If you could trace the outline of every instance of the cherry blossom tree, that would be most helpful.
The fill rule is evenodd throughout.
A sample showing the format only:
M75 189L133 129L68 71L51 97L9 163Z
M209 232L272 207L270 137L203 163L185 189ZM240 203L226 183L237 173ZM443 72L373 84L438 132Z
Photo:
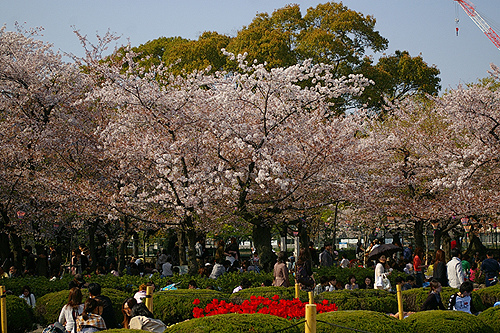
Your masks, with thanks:
M9 250L8 234L13 243L15 252L19 255L21 251L21 241L19 237L20 231L28 231L32 228L38 229L39 218L42 210L51 206L50 194L45 192L47 188L42 176L50 163L46 158L48 149L47 144L50 140L54 129L53 120L64 114L70 113L72 103L78 96L83 84L77 68L73 65L65 63L61 60L61 54L53 52L51 45L34 39L40 30L24 31L20 28L15 32L9 32L4 26L0 30L0 108L2 116L0 122L0 136L1 140L0 151L1 174L0 181L0 219L1 254L4 258Z

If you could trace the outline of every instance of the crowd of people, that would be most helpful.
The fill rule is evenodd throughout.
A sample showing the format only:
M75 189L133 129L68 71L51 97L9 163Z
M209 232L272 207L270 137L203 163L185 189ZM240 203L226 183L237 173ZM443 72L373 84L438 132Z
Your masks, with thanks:
M451 251L452 260L445 261L445 252L439 249L427 259L422 248L407 247L403 250L371 255L384 242L375 239L365 250L358 244L355 258L348 259L345 253L340 254L331 243L326 243L318 251L310 241L308 248L301 249L297 258L284 252L278 252L273 271L273 280L264 282L263 286L277 286L288 287L298 282L302 290L313 291L315 295L332 290L380 289L395 291L397 286L392 286L388 277L395 270L405 273L405 279L400 274L393 280L404 290L415 288L429 288L429 294L421 310L446 309L476 313L470 296L474 288L487 287L496 284L500 270L500 265L490 250L483 259L477 252L472 259L462 255L458 247L453 247ZM110 299L102 295L100 286L96 283L86 283L82 275L89 272L91 266L97 266L95 273L120 275L116 268L116 258L108 256L97 265L93 265L87 248L82 245L73 251L69 265L63 265L60 254L51 246L48 254L43 250L37 257L33 254L31 246L27 245L24 250L22 267L18 271L10 255L0 267L0 278L11 278L34 275L57 278L64 274L65 269L74 276L69 285L70 292L67 304L60 310L59 323L65 325L67 332L93 332L100 329L121 327L160 330L165 325L153 317L142 301L146 295L146 285L141 285L137 293L122 303L123 320L121 325L115 320ZM200 268L198 274L210 279L216 279L228 272L260 271L259 256L254 250L249 259L243 260L236 237L231 237L227 243L223 240L218 241L214 253L210 256L202 238L196 244L196 257ZM132 258L126 267L126 274L141 275L158 272L163 277L168 278L180 273L178 264L168 251L163 250L159 252L155 263L144 263L141 259ZM327 276L323 274L316 280L313 268L330 267L335 266L342 268L374 266L375 275L363 277L361 282L352 273L344 282L333 275ZM35 308L36 300L29 286L24 286L20 296L31 307ZM459 289L448 301L446 307L441 298L441 288L447 286ZM233 289L234 293L250 286L249 281L243 277L240 284ZM88 288L90 297L83 303L81 289ZM189 288L197 288L195 280L189 282ZM9 267L8 273L4 268Z

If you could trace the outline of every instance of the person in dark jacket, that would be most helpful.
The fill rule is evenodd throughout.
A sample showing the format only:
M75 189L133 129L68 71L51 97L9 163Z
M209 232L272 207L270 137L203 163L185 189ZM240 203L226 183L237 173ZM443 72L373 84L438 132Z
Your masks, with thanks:
M427 298L424 302L421 307L421 311L432 310L445 310L445 308L442 302L440 294L442 288L441 284L438 280L434 279L429 283L430 289L431 289Z
M94 298L102 303L103 309L101 316L105 322L107 329L118 328L118 327L112 303L109 297L101 295L101 288L100 284L96 283L90 283L88 286L88 290L91 298Z
M441 286L445 286L444 287L448 286L447 270L444 251L440 249L439 248L436 252L435 259L433 267L433 278L440 282Z

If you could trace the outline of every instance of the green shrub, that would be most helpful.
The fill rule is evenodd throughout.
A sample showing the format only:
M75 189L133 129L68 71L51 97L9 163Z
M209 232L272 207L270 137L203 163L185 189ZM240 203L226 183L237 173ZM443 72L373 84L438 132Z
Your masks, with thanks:
M13 294L18 296L21 295L23 286L29 286L32 292L37 299L49 293L63 290L68 288L69 283L73 277L67 275L62 279L57 279L51 282L48 278L42 277L21 277L6 279L2 279L2 285L4 285L6 289L12 292Z
M295 298L295 287L287 287L289 288L281 287L257 287L253 288L244 289L236 293L232 294L229 299L232 303L237 304L241 304L245 300L250 300L250 296L260 296L271 299L274 295L278 295L282 299L291 300ZM299 293L299 299L304 302L309 300L307 292L301 290Z
M197 307L203 308L214 299L223 300L227 300L227 294L224 294L217 291L204 289L181 289L155 293L153 299L153 313L157 319L158 318L168 325L174 324L194 317L192 313L194 307L193 302L195 299L199 299L200 303Z
M9 333L14 333L30 331L33 329L34 321L34 314L32 308L28 306L25 300L13 295L6 295L7 321L7 327Z
M404 311L417 312L421 310L421 306L427 298L430 290L429 288L416 288L408 290L402 292ZM459 290L454 288L448 287L444 287L440 293L443 304L447 309L449 298L455 293ZM483 311L485 307L482 302L479 294L476 290L471 295L474 306L477 311Z
M107 333L142 333L146 332L144 330L126 329L112 329L104 331Z
M39 322L43 325L49 324L57 321L62 308L67 302L69 294L69 290L65 290L48 294L38 299L35 310ZM102 290L102 294L109 297L113 305L114 312L118 322L121 322L123 317L121 311L121 306L126 298L133 297L131 295L119 290L104 288ZM82 289L83 301L88 297L88 293L87 289Z
M473 294L477 294L480 297L481 301L485 308L487 308L491 307L498 301L500 301L500 285L497 284L497 285L484 288L474 291Z
M407 331L406 327L400 320L378 312L360 310L358 311L340 311L317 314L317 333L327 332L329 333L340 332L344 333L353 332L352 329L356 329L369 332L384 333L406 333ZM304 324L300 325L302 333L305 328ZM342 328L343 327L351 328L350 329Z
M228 333L243 332L268 333L283 330L289 333L295 333L304 332L296 327L290 328L294 323L283 318L275 316L263 314L224 314L194 319L171 326L164 333L200 333L209 332Z
M358 289L353 291L347 290L341 290L322 293L316 296L316 302L320 302L325 299L336 304L339 310L366 310L387 313L391 312L393 313L397 312L397 299L395 294L382 290L369 289L371 290Z
M453 333L457 332L464 333L492 333L491 328L479 318L473 315L460 311L436 310L426 311L413 314L403 320L409 330L410 333L432 332L435 333Z
M498 307L491 307L479 314L478 318L481 320L492 329L492 332L500 332L500 307L496 306Z

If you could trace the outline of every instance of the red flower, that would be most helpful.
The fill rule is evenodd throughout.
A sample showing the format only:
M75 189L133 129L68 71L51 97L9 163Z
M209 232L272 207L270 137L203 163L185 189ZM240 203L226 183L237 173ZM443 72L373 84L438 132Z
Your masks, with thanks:
M195 300L194 298L193 305L195 305L196 306L200 304L200 300L196 298Z

